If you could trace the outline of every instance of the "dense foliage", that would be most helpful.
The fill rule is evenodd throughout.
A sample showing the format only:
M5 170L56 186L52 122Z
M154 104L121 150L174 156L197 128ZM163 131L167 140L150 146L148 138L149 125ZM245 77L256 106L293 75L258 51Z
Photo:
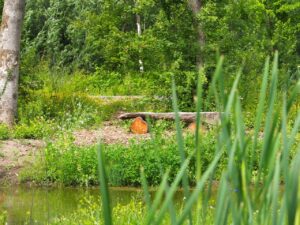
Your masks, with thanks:
M134 88L129 91L124 90L122 94L138 94L143 90L148 95L170 96L170 82L173 74L176 78L181 106L186 109L191 109L195 92L195 82L198 76L197 59L200 54L203 62L202 76L210 83L215 66L216 56L220 54L227 56L224 66L225 75L223 87L227 90L235 76L235 72L243 65L244 75L240 87L243 107L247 105L248 110L253 110L254 104L257 100L257 93L253 91L261 81L259 74L262 68L265 57L273 54L276 49L280 54L280 68L289 73L281 73L280 78L281 84L295 80L297 67L300 63L300 3L285 0L267 1L203 1L203 5L198 15L193 14L186 1L163 1L149 0L113 1L109 0L93 1L65 0L58 1L52 0L28 0L23 32L22 51L24 66L22 71L24 80L28 75L33 81L36 71L28 68L34 68L43 61L47 61L50 70L55 74L57 69L71 73L80 70L84 73L97 76L102 92L114 89L115 94L122 92L123 81L136 84ZM205 41L203 46L199 46L197 32L199 26L204 34ZM136 14L141 16L142 36L137 35ZM139 58L143 61L144 73L139 72ZM212 103L208 108L214 108Z

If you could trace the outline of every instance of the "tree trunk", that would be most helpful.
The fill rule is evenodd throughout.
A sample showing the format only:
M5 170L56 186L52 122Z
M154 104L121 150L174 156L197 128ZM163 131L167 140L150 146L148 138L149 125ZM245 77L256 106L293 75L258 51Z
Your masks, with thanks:
M125 113L118 116L118 119L122 119L122 120L135 118L140 117L144 119L149 118L157 120L175 120L175 113L164 113L144 112L136 112L134 113ZM218 124L220 121L220 113L218 112L201 112L201 121L208 124ZM179 112L179 116L182 121L189 123L194 122L196 121L197 113L193 112Z
M17 112L18 84L19 76L20 52L21 29L24 15L25 7L25 0L5 0L4 5L2 17L2 21L0 31L0 122L11 126L14 124L14 120Z
M200 12L202 7L201 2L201 0L189 0L188 2L189 6L193 13L196 18ZM204 46L205 42L205 37L201 27L199 23L197 26L198 39L198 43L201 49ZM199 69L203 64L203 59L200 52L197 58L197 68Z
M142 34L141 19L140 15L138 13L136 16L137 31L139 38ZM144 72L144 68L142 59L140 57L139 62L139 64L140 72ZM140 50L139 52L141 52Z

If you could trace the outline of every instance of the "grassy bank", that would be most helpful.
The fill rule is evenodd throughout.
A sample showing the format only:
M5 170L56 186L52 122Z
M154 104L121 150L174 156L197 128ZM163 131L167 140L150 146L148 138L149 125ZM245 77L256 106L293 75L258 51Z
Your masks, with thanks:
M90 97L84 94L52 93L35 93L27 99L23 99L19 111L19 121L13 129L9 129L6 125L0 125L0 140L13 139L35 139L52 138L57 137L59 133L69 131L87 128L91 129L95 128L99 128L102 122L108 120L121 110L128 111L135 109L142 109L144 108L143 104L134 104L132 100L120 101L122 100L113 101L108 103L100 99Z
M131 141L128 145L120 144L110 144L104 146L104 153L106 157L106 162L109 166L109 183L113 186L141 186L140 171L140 167L143 166L147 177L151 185L159 185L164 170L171 169L170 182L174 178L180 166L180 158L177 153L177 141L173 132L168 139L163 137L165 131L161 130L153 134L153 139L147 140ZM23 180L30 180L41 184L54 183L68 185L94 185L98 184L97 165L97 146L81 147L74 144L74 140L72 134L61 136L61 139L55 142L49 142L36 164L33 170L25 170L23 174ZM203 164L205 168L213 157L216 138L216 132L212 131L207 133L202 143L203 150L205 154L203 154ZM186 154L192 156L194 147L194 136L188 133L185 139ZM194 171L195 172L194 157L189 169L191 180L195 181ZM220 165L220 170L222 169L222 165Z

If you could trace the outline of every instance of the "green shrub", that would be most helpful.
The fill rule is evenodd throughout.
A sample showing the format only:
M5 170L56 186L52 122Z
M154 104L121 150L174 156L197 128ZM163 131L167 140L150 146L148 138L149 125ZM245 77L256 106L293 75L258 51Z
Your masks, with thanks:
M180 158L178 152L178 146L174 137L167 139L160 137L158 137L153 140L138 142L132 142L129 146L115 145L106 146L104 151L108 167L109 180L111 185L120 186L137 185L141 185L140 168L144 168L145 175L149 183L154 186L158 185L162 177L163 171L170 170L169 182L173 180L180 166ZM212 132L207 135L203 140L201 147L203 150L202 161L203 159L203 168L206 168L212 158L214 153L215 143L216 140ZM192 155L194 148L194 139L192 135L190 135L185 138L186 155ZM193 156L189 168L189 176L192 183L195 181L195 167L194 165L195 161Z
M39 139L53 135L57 130L55 124L51 121L46 121L44 117L37 117L32 120L31 120L27 123L20 123L15 126L12 132L12 134L13 138L22 139Z
M9 139L10 135L10 131L8 127L6 127L8 126L4 124L0 124L0 140L4 140Z
M96 97L92 97L85 94L75 93L71 94L67 93L50 93L37 91L28 95L27 98L20 99L19 116L19 120L14 132L14 137L19 138L39 138L53 135L58 130L63 130L98 127L101 122L109 119L119 111L132 111L133 109L138 110L139 108L143 109L146 104L145 102L136 103L132 100L120 100L110 101L102 100Z
M98 95L107 94L106 87L103 77L96 73L93 75L87 75L79 71L69 74L62 70L49 70L48 62L40 62L37 66L30 65L29 68L23 68L22 70L25 74L21 76L19 104L18 111L18 122L15 130L13 136L17 138L38 138L52 136L55 130L64 130L97 127L102 121L110 119L113 115L119 111L129 111L140 110L145 111L149 110L153 107L152 100L146 98L139 101L133 100L104 100L97 97ZM135 90L131 85L128 89ZM30 64L30 60L26 63ZM54 128L52 130L47 128Z
M74 94L58 93L41 93L37 92L31 95L30 99L21 104L19 112L20 121L28 121L33 120L39 117L43 117L46 121L52 121L64 126L68 127L72 126L89 125L99 122L99 115L96 114L100 107L100 104L89 98L88 97Z
M4 212L0 212L0 224L3 225L7 224L7 214L4 210Z
M106 145L104 152L106 157L109 170L109 181L111 186L137 186L141 185L140 172L140 168L144 167L145 173L148 180L151 185L156 185L160 182L163 171L170 169L170 175L169 181L173 180L180 166L180 158L178 154L176 139L173 137L166 139L159 135L153 140L146 140L135 142L134 141L127 145L114 144ZM58 141L54 143L50 143L46 146L42 161L38 160L36 164L36 168L28 172L23 173L23 180L33 179L37 182L54 182L66 185L93 185L98 184L97 167L97 153L96 155L97 146L87 147L79 147L73 144L73 140L72 135L63 134ZM213 131L205 136L202 142L203 153L202 157L204 170L213 157L216 139ZM192 135L188 135L185 140L186 152L190 156L194 150L194 140ZM195 161L192 157L189 174L192 184L195 180Z
M141 186L140 167L144 168L145 175L150 185L156 186L160 183L163 172L169 169L169 182L173 181L180 167L180 157L178 153L178 145L174 134L167 138L163 138L164 133L171 123L159 122L153 131L153 139L149 140L131 141L128 145L116 144L104 145L104 151L108 172L109 185L114 186ZM98 184L97 167L97 146L82 147L76 146L71 132L62 131L57 133L58 139L54 142L49 142L46 147L41 160L37 160L34 169L29 171L23 171L22 180L32 180L38 183L56 183L66 185L81 185L86 186ZM215 153L217 139L216 134L217 130L212 130L202 136L200 145L201 153L202 172L206 171L205 170L213 159ZM194 135L188 133L185 137L185 152L187 156L191 156L188 172L188 176L191 184L195 184L196 177L195 172L196 159L194 155L195 146ZM217 178L221 176L221 172L225 167L228 156L225 154L221 159L215 173ZM261 142L258 142L257 153L261 147ZM258 162L256 159L253 164L257 168ZM248 146L250 150L253 144L251 141Z

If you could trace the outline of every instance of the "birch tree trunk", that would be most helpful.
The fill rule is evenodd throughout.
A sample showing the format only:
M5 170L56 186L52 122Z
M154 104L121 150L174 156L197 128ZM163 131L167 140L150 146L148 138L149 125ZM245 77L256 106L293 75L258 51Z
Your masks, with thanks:
M138 13L136 16L137 31L139 38L142 34L141 19L140 15ZM142 59L140 57L139 62L139 64L140 72L144 72L144 68Z
M18 86L19 74L20 54L20 50L21 30L24 14L25 8L25 0L5 0L4 4L1 27L0 30L0 122L11 126L14 124L14 120L17 112Z
M188 3L190 8L195 16L197 17L201 10L202 9L201 0L188 0ZM197 32L198 34L198 43L201 49L203 47L205 43L205 39L204 34L200 25L198 24ZM202 53L198 54L197 63L197 67L198 69L202 66L203 62L203 58L202 58L201 54Z

